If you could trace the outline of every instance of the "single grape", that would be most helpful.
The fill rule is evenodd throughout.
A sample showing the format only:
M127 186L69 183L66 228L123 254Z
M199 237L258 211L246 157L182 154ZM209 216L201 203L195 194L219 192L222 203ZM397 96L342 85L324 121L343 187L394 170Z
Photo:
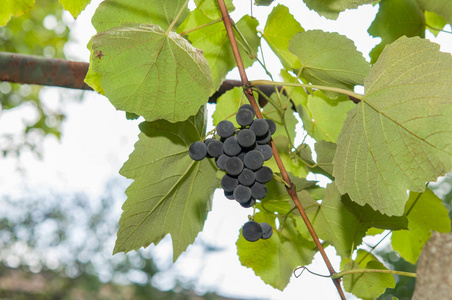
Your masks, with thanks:
M270 132L267 132L267 134L263 136L259 137L256 137L256 142L258 145L262 145L267 144L270 142L271 138L271 136Z
M254 109L252 105L248 104L243 104L245 105L240 106L239 111L242 110L246 109L247 110L251 111L253 115L253 119L255 115L256 114Z
M235 199L240 203L244 203L248 202L251 198L251 190L249 187L242 185L239 184L234 190L233 194Z
M201 141L197 141L193 143L192 143L189 148L189 155L193 160L198 161L199 161L206 157L207 153L207 149L206 145L202 142Z
M207 153L212 157L216 157L214 158L220 157L223 153L223 143L217 140L213 140L212 142L211 140L207 146Z
M271 237L273 232L273 230L270 224L269 224L265 222L260 223L260 224L262 228L262 239L267 239Z
M231 200L235 200L234 195L233 197L233 192L230 192L224 191L224 194L227 199Z
M269 119L265 119L266 122L268 123L269 127L270 134L273 135L275 133L276 129L276 124L273 120Z
M244 203L238 203L244 208L248 208L253 206L256 202L254 198L251 198L248 202Z
M219 136L225 138L227 138L233 135L235 131L235 127L233 123L227 120L222 120L224 121L219 122L216 128L216 130Z
M228 155L224 154L222 154L215 160L217 167L221 170L226 171L225 166L226 162L231 158Z
M256 148L258 151L262 153L265 161L270 160L273 154L271 146L267 144L261 145L258 144Z
M237 139L235 136L231 136L224 141L223 149L224 153L228 155L229 156L234 156L238 155L241 151L242 149L239 144L238 145Z
M254 242L258 240L262 237L262 228L260 224L254 221L247 221L242 228L242 234L243 236L247 241Z
M254 118L254 114L250 111L252 110L244 109L239 110L236 115L236 120L239 125L244 126L248 126L252 123Z
M244 159L244 163L247 168L253 170L253 171L257 170L263 166L264 160L262 153L257 150L252 150L245 155Z
M266 166L264 166L256 171L255 172L256 180L257 182L265 184L265 183L270 182L273 177L273 173L272 169ZM239 180L240 182L240 179Z
M212 141L216 141L217 140L213 138L209 138L205 140L204 143L206 146L207 148L208 146ZM212 157L209 153L208 151L206 157L208 158L212 158Z
M242 171L244 167L244 163L238 158L236 157L232 157L226 162L225 166L226 172L230 175L234 176L238 176Z
M238 185L238 179L233 177L226 174L227 175L224 175L221 181L221 186L225 192L233 192L234 190Z
M264 184L257 182L255 182L251 187L252 197L256 199L263 199L267 194L267 188Z
M269 124L263 119L255 119L249 128L255 133L255 135L259 137L262 136L266 135L269 131Z
M255 182L256 178L256 174L251 170L247 168L244 168L240 175L238 177L239 183L246 186L250 186Z
M249 148L256 144L256 137L254 133L254 132L249 129L244 129L240 131L237 136L237 141L239 145L243 148ZM243 110L246 111L248 110Z

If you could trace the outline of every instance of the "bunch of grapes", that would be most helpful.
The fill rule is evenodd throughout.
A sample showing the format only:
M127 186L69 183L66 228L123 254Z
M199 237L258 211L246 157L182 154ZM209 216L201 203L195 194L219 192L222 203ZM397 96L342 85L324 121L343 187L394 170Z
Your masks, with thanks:
M263 166L264 162L271 159L273 153L269 143L272 135L276 129L276 124L271 119L255 119L255 112L253 106L246 104L240 107L236 115L237 122L241 127L237 130L233 123L227 120L220 121L216 128L216 132L221 139L208 138L204 142L198 141L190 145L189 150L189 156L194 160L198 161L206 158L214 158L218 168L226 172L221 181L221 185L224 191L226 198L237 201L242 207L247 208L251 207L255 204L257 199L263 199L267 194L267 189L265 184L273 178L273 172L270 167Z

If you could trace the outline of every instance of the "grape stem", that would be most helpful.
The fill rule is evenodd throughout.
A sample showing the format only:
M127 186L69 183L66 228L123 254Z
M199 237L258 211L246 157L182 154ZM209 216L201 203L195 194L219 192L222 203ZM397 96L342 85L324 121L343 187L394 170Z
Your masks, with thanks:
M327 86L314 85L310 84L295 83L287 82L277 82L266 80L255 80L248 83L253 86L258 85L286 86L299 87L315 89L317 89L325 91L330 91L339 93L344 94L350 97L355 99L362 100L363 96L363 95L344 89Z
M377 269L352 269L350 270L346 270L332 275L331 278L336 279L337 279L341 278L346 275L360 274L367 273L385 273L389 274L405 276L410 277L416 277L416 273L400 271L393 270Z
M232 50L241 79L243 85L248 88L244 89L244 93L255 110L257 118L262 118L262 115L254 97L250 82L247 77L235 37L234 32L229 14L225 4L223 0L217 0L219 5L223 20L230 42ZM305 212L297 195L295 187L291 181L285 168L282 162L273 140L271 139L270 144L272 148L274 157L284 180L291 185L287 190L294 202L314 241L328 269L331 276L332 276L336 273L310 221ZM342 300L346 299L344 292L340 284L340 278L334 278L333 282ZM271 81L263 81L267 83L271 83Z

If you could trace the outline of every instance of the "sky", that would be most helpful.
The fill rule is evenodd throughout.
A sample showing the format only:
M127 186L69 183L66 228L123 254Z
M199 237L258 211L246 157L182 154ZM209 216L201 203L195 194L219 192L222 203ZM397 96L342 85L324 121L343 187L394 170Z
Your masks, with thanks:
M43 88L42 95L48 106L64 110L68 115L63 125L63 136L60 142L51 137L45 141L42 160L37 159L33 154L24 153L21 158L21 163L26 166L26 173L18 171L15 159L0 160L0 183L2 187L1 194L16 194L21 192L24 185L30 190L46 187L69 192L83 191L95 197L102 194L105 182L113 177L120 177L118 171L133 150L133 145L137 140L139 121L127 121L123 112L116 111L106 98L94 92L83 92L83 102L65 101L60 97L80 97L80 91L65 90L53 88ZM172 267L158 274L154 279L154 284L161 289L172 289L176 275L179 279L196 280L195 290L200 293L214 291L224 296L235 297L243 299L340 299L331 280L305 273L298 278L292 277L289 286L282 292L274 289L255 276L252 270L241 266L237 256L235 243L241 226L246 222L251 211L240 207L235 203L224 198L221 190L217 190L213 202L213 209L209 214L203 231L199 235L194 245L190 246ZM343 12L336 21L327 20L309 9L300 1L282 1L305 29L321 29L345 35L354 41L359 51L367 53L380 41L367 35L367 30L377 11L377 7L366 5L356 10ZM90 54L85 46L95 31L89 22L100 1L96 0L75 20L66 12L64 18L71 26L72 41L66 45L65 52L69 59L87 62ZM145 250L151 252L157 265L164 269L171 265L171 241L168 236L157 245L152 245ZM18 112L23 117L17 118L3 114L0 120L0 128L4 128L6 124L20 128L22 121L30 118L25 107ZM263 43L263 50L270 72L278 74L281 67L277 58L272 55L267 45ZM253 7L253 14L259 21L262 30L271 7ZM451 36L442 32L437 40L442 46L441 51L452 52ZM243 14L250 13L250 5L237 4L245 2L233 1L238 9L230 15L237 21ZM250 80L267 78L263 70L256 64L246 72ZM322 274L328 273L323 261L317 254L309 269ZM335 269L338 270L339 259L331 247L326 249ZM217 246L221 251L205 254L201 243ZM240 79L237 70L233 70L226 78L230 79ZM121 212L120 207L122 203L116 203L118 220ZM300 127L298 141L302 139L303 133ZM209 113L213 112L214 107L209 105ZM114 237L109 241L113 249ZM430 33L427 38L434 38ZM131 181L123 178L127 182Z

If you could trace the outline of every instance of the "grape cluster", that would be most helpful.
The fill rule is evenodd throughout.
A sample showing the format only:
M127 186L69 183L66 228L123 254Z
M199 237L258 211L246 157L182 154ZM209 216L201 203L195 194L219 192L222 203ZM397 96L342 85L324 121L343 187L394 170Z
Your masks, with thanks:
M198 141L190 145L189 150L189 155L193 160L198 161L206 158L214 158L218 168L226 172L221 181L221 185L224 191L225 197L232 200L236 200L242 207L247 208L251 207L256 203L256 199L263 199L267 194L267 189L265 184L273 178L273 171L263 163L272 158L272 149L269 144L272 135L276 130L276 126L275 122L269 119L255 119L255 110L251 105L245 104L240 107L236 115L236 121L241 127L237 130L233 123L227 120L220 121L215 129L220 139L208 138L204 142Z
M259 223L255 221L247 221L242 228L242 234L244 238L248 241L253 242L257 241L260 239L267 239L271 237L273 232L271 225L265 222Z

